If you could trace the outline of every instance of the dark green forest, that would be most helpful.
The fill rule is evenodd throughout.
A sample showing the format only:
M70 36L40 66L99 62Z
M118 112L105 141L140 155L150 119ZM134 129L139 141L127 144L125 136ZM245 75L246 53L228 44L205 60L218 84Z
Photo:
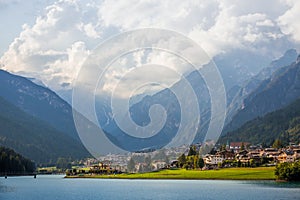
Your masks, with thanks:
M65 157L75 159L80 159L89 156L87 151L80 142L73 139L65 134L58 131L44 122L34 117L29 115L0 97L0 146L4 146L13 149L28 158L32 159L38 164L56 163L59 157Z
M28 159L23 157L23 156L8 148L2 147L0 147L0 174L24 174L33 173L35 170L35 163Z
M282 109L269 113L262 117L258 117L248 122L241 127L234 131L228 133L224 136L220 138L220 143L224 144L228 141L233 142L249 142L252 144L264 144L268 146L272 145L276 139L279 139L284 146L289 144L290 142L295 143L300 143L300 98L286 107Z

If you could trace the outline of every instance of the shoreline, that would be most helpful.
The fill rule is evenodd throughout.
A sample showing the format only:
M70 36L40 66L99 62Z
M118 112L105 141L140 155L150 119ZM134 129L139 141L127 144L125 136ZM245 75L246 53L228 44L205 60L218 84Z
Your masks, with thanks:
M212 180L229 181L266 181L283 182L289 182L287 181L278 181L275 179L231 179L207 178L203 179L197 178L129 178L111 177L85 176L80 177L78 176L66 176L63 178L68 179L106 179L123 180Z
M262 167L260 168L229 168L214 170L189 170L181 169L163 170L156 172L139 173L108 175L84 174L75 175L71 176L66 176L63 178L69 178L74 179L78 178L105 179L116 179L149 180L230 180L253 181L268 181L266 180L276 181L274 173L274 167Z

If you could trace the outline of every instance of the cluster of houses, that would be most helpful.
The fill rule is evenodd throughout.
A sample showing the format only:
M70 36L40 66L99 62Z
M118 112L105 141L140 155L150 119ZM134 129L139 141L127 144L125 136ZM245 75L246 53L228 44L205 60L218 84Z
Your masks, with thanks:
M122 173L122 172L121 168L113 167L110 164L106 163L100 162L96 164L93 164L92 166L84 168L77 168L67 170L66 173L67 176L71 176L83 174L88 174L92 175L99 174L107 174L105 175L114 174L118 174Z
M278 163L289 162L293 162L300 159L300 145L291 145L285 148L275 149L277 148L263 148L255 146L249 146L248 143L237 142L235 143L230 143L230 145L227 145L225 149L217 151L213 154L208 154L204 156L204 163L211 166L216 165L224 164L228 163L228 167L233 162L238 162L241 164L245 164L249 165L250 163L256 165L263 164L274 165Z
M263 165L270 166L285 162L293 162L300 159L300 144L296 145L289 145L288 147L276 149L277 148L263 148L259 146L250 146L250 144L245 142L231 142L233 143L227 144L225 148L221 148L213 153L204 155L203 159L205 166L204 168L208 169L223 166L221 167L259 166ZM127 167L127 163L131 156L121 156L110 155L109 160L107 156L100 162L96 159L89 159L84 164L86 169L73 169L68 171L69 175L84 174L113 174L122 173L128 171ZM135 172L152 171L170 168L174 168L178 167L178 160L174 160L174 156L167 156L172 159L170 162L163 160L152 160L151 163L139 162L135 163L134 170ZM200 149L200 145L196 147L197 151ZM185 147L185 154L186 152L187 147ZM136 155L142 155L141 153ZM170 155L168 151L168 155Z

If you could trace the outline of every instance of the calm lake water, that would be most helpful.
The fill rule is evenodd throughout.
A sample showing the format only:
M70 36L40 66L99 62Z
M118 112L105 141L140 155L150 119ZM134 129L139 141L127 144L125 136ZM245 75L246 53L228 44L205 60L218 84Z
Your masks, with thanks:
M220 200L247 199L260 200L295 199L300 200L300 184L276 183L272 181L226 181L204 180L114 180L92 179L63 179L63 176L49 175L39 175L36 180L32 177L9 177L7 180L0 176L0 200L69 200L78 199L91 200L104 199L102 200L117 199L142 200L151 199L174 200L179 199L183 200L194 199L215 199Z

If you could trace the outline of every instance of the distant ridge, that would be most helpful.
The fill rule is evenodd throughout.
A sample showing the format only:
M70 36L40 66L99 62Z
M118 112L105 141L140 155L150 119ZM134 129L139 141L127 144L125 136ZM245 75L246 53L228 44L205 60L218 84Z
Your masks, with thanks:
M268 113L282 108L288 105L300 97L300 63L295 61L293 63L287 66L280 68L276 71L267 79L261 82L259 86L248 95L243 101L243 106L237 112L233 117L230 123L224 128L223 133L226 134L227 132L235 130L248 121L253 119L259 116L262 116Z
M24 156L33 160L38 163L55 163L58 158L61 157L76 159L80 159L89 156L89 154L80 142L61 132L50 126L46 123L24 112L20 109L0 97L0 146L8 147L13 149Z
M268 146L272 145L275 139L279 139L282 141L283 145L287 145L291 142L296 144L300 143L300 99L298 99L287 106L283 108L270 113L262 117L258 117L246 123L238 129L234 131L228 133L224 136L220 138L220 142L224 144L228 141L249 142L253 144L260 144L264 143Z
M0 70L0 96L26 113L46 122L47 123L63 133L64 133L77 140L79 140L74 123L72 113L72 107L65 101L61 98L54 92L49 89L34 83L28 79L20 76L14 75L3 70Z

